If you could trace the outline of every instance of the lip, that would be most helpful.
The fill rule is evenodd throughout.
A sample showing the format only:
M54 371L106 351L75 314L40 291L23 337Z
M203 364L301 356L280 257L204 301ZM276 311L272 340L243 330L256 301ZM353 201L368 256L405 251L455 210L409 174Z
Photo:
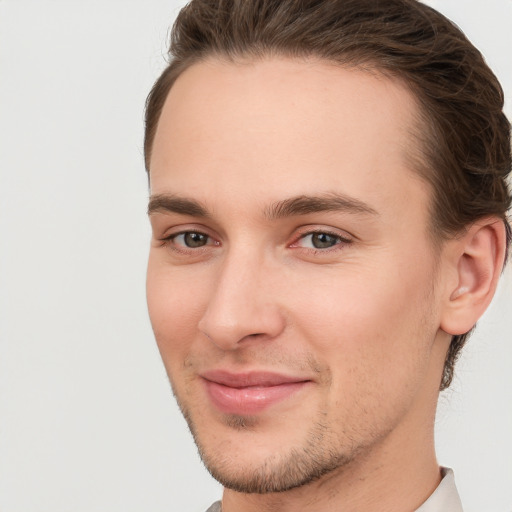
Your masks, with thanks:
M201 374L209 397L214 406L224 413L240 415L253 415L263 411L271 406L289 398L309 384L310 380L303 377L289 376L271 372L257 372L233 373L221 370L214 370Z

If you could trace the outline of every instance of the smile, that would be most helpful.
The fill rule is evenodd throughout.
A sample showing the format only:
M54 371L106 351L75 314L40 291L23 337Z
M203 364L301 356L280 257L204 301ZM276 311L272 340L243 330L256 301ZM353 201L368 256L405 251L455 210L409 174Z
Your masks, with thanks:
M266 372L235 374L223 371L211 371L201 375L205 384L208 396L215 407L225 414L248 415L256 414L279 402L287 399L306 386L311 381L298 377L292 377Z

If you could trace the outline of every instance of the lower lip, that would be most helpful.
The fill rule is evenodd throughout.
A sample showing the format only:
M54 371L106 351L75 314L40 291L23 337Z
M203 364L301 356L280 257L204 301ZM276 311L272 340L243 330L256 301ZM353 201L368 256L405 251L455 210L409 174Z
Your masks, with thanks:
M227 414L246 415L250 415L258 413L277 403L281 402L297 392L307 385L308 381L285 383L273 386L256 386L237 388L222 385L212 381L204 380L209 397L215 406L222 412Z

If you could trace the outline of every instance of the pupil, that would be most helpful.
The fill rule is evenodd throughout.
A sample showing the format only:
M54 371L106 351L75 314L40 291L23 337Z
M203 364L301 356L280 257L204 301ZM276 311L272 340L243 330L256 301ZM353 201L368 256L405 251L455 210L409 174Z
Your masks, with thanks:
M322 248L328 248L334 246L337 242L337 237L330 235L326 233L317 233L312 235L312 243L314 247L319 249Z
M205 245L206 243L207 238L205 235L198 233L187 233L184 238L186 246L194 248L195 247L200 247Z

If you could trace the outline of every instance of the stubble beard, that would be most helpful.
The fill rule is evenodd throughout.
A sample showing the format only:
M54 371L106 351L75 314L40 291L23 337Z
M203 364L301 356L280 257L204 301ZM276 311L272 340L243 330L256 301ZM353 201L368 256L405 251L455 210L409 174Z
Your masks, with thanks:
M188 410L178 400L178 404L186 420L202 461L212 477L226 488L242 493L251 493L262 494L283 492L310 484L333 472L341 471L355 458L357 450L352 442L344 443L344 450L339 450L333 433L324 423L316 422L305 436L301 446L291 448L285 453L279 453L243 467L229 455L221 455L204 443ZM236 432L253 430L257 422L254 418L244 416L228 415L225 423Z

